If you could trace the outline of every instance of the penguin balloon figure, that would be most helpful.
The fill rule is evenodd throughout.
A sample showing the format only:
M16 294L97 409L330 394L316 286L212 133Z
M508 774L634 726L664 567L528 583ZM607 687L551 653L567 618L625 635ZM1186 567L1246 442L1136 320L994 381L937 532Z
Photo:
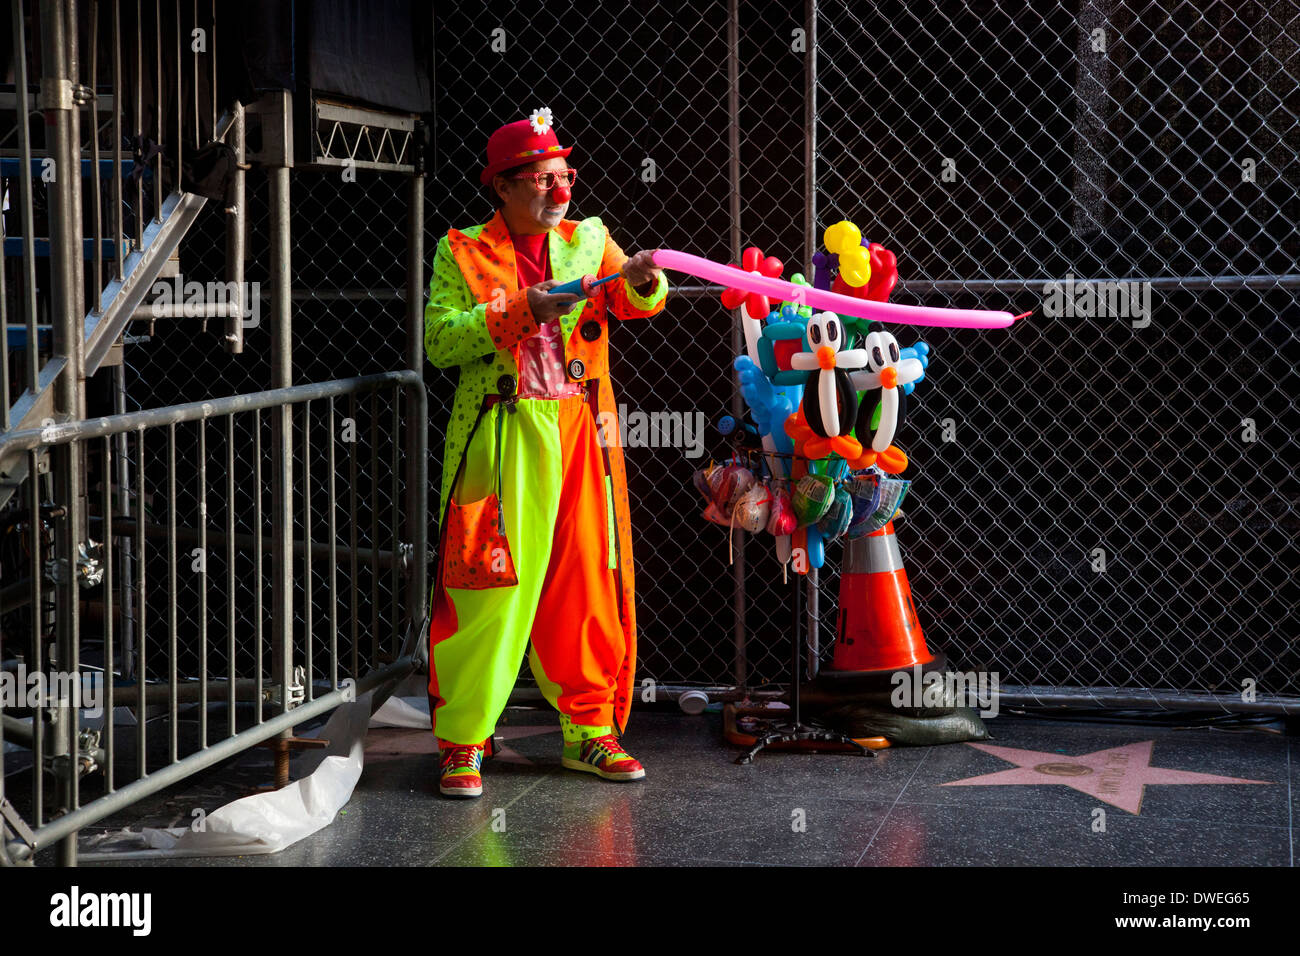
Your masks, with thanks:
M862 460L854 463L855 467L864 467L875 463L886 473L899 474L906 468L908 461L904 452L891 443L906 414L906 398L902 386L921 380L925 371L923 363L917 358L902 358L896 339L889 332L872 332L867 335L863 351L867 358L864 369L851 373L850 380L856 391L881 390L881 399L878 406L869 401L862 401L857 411L855 433L863 443L875 428L869 448L864 448Z
M849 460L858 458L862 451L861 443L850 434L858 412L857 392L850 377L850 370L866 368L869 356L865 349L843 349L845 334L840 318L831 312L819 312L808 320L806 337L811 351L794 353L790 357L791 368L808 371L802 405L803 419L814 436L805 441L803 454L812 459L818 459L834 452Z

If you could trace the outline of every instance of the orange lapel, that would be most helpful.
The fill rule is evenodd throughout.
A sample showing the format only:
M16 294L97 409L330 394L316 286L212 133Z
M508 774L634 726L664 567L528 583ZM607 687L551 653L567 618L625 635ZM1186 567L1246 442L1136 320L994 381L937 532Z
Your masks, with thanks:
M451 249L473 296L477 302L490 302L500 289L507 295L517 291L518 285L513 244L501 213L497 211L492 220L485 224L475 238L457 229L448 230L448 238Z
M476 301L487 302L502 288L507 295L518 290L518 283L514 247L507 227L499 209L490 221L483 226L476 238L455 228L448 231L448 239L454 256ZM565 243L571 243L578 221L562 220L554 230Z

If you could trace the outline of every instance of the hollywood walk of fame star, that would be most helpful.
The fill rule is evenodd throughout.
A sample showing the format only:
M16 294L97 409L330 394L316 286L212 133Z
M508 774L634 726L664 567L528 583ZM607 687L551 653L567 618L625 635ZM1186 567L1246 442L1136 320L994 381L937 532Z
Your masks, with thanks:
M1229 777L1150 766L1154 741L1144 741L1073 757L1059 754L974 743L968 745L1018 765L1014 768L950 782L942 786L975 786L1063 784L1135 815L1140 813L1145 786L1149 784L1179 785L1194 784L1265 784L1273 782Z

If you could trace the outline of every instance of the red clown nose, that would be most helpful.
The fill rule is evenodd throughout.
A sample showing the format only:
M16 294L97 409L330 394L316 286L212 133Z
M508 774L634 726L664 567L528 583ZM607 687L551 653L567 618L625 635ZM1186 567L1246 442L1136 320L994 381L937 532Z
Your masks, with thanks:
M567 203L571 198L571 188L567 186L556 185L551 192L551 197L554 202L558 204Z

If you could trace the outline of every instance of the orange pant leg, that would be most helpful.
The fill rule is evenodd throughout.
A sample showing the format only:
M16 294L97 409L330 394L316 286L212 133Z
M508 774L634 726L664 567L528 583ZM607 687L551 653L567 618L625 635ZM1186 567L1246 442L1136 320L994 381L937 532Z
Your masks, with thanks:
M550 559L531 633L533 674L552 705L579 725L612 725L618 674L625 657L626 641L619 615L619 605L611 545L612 525L611 503L607 497L603 455L590 405L577 401L561 403L559 417L562 471L559 507Z

